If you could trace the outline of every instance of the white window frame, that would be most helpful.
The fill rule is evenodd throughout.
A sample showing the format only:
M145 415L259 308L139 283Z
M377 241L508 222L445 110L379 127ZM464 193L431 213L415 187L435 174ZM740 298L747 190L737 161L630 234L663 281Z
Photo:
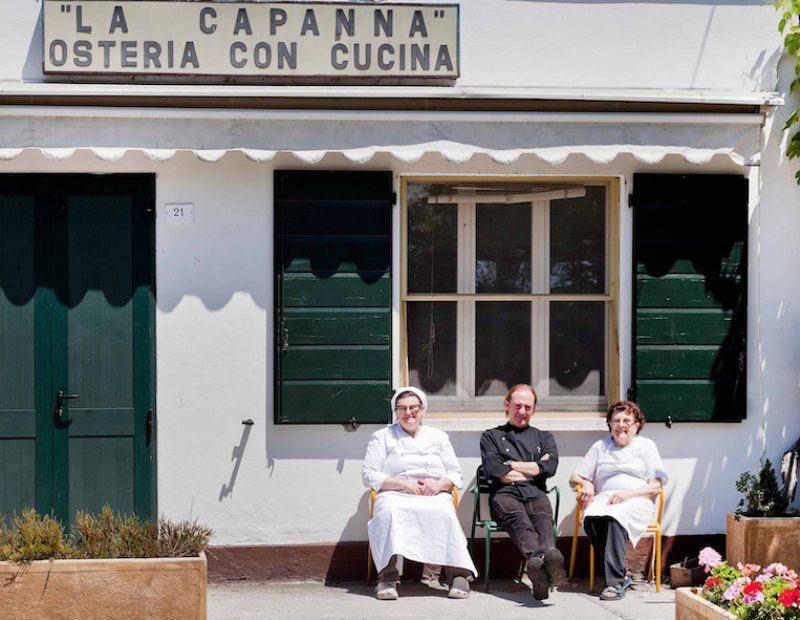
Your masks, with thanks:
M605 321L604 396L550 397L549 389L549 303L531 303L531 327L532 349L531 372L539 398L538 415L549 411L559 417L580 417L604 415L607 404L619 399L618 371L620 362L616 323L618 316L618 259L619 179L612 177L556 177L480 176L476 177L409 175L400 177L401 201L400 269L401 345L398 349L401 356L400 371L402 384L407 384L409 378L406 304L427 301L457 301L458 334L475 333L475 303L482 300L501 301L601 301L605 303ZM444 184L465 181L488 184L502 182L604 186L606 203L605 244L605 292L601 294L549 294L549 269L542 268L532 271L532 294L476 295L474 270L476 249L476 203L459 200L458 221L457 286L460 294L412 294L408 292L408 184ZM475 338L459 338L457 342L456 396L443 397L429 396L430 411L434 416L451 417L466 413L475 414L498 411L498 395L474 397L475 359ZM549 209L551 201L558 196L532 199L532 264L541 266L549 265L550 253ZM548 347L536 346L541 342L548 342Z

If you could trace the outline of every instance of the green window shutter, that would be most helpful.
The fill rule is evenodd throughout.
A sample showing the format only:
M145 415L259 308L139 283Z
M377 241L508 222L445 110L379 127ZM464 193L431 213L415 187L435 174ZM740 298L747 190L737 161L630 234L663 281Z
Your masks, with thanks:
M275 419L276 423L384 423L390 420L388 401L391 391L391 238L392 178L390 172L276 171L275 176Z
M748 188L746 177L732 175L695 175L635 174L632 202L634 211L634 271L633 398L638 401L648 420L685 422L740 421L746 416L746 367Z

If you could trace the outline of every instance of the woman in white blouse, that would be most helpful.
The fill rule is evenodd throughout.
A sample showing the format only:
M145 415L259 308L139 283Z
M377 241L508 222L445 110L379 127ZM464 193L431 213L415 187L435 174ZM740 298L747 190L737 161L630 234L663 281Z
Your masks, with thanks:
M578 498L584 509L584 528L594 547L599 550L604 560L606 586L599 597L604 600L620 600L632 581L626 573L624 562L628 539L635 547L653 516L654 499L668 480L655 442L638 435L646 424L644 416L636 403L629 401L622 401L610 406L606 420L611 436L595 443L570 479L571 486L581 485L581 490Z
M379 571L376 597L382 600L392 600L398 598L397 585L403 570L403 558L434 565L441 565L444 581L449 587L449 598L467 598L469 594L469 580L478 573L468 553L466 539L456 516L450 491L462 485L461 470L447 433L421 424L427 405L427 398L421 390L413 387L404 387L396 390L391 403L397 422L377 431L370 438L362 470L363 483L377 492L372 519L368 522L369 542L375 564Z

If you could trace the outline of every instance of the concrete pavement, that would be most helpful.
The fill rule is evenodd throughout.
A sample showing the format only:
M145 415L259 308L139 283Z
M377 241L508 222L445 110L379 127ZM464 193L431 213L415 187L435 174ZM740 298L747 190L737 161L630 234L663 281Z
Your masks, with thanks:
M450 600L445 593L421 583L403 583L399 589L400 597L398 601L379 601L374 598L373 590L364 583L325 584L317 582L289 583L245 583L209 584L208 599L208 620L295 619L356 620L377 618L381 620L425 620L432 617L438 620L489 620L494 619L511 620L534 617L538 620L563 619L598 620L674 620L675 592L665 585L658 594L650 584L636 584L622 601L601 602L596 595L588 593L588 581L568 582L542 602L534 600L526 584L503 580L492 582L489 594L482 592L481 582L473 583L473 592L468 600Z

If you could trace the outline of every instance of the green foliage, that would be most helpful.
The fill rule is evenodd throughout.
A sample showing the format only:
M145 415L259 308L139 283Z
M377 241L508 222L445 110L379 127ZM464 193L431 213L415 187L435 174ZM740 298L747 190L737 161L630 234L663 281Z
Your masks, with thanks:
M0 560L23 562L52 558L99 559L165 557L195 557L207 546L213 533L212 529L187 521L174 523L163 518L156 522L142 521L136 516L116 513L106 505L99 515L81 512L77 514L71 534L67 537L60 523L48 515L40 516L33 509L14 516L11 526L7 527L0 514Z
M192 522L186 521L174 523L163 518L159 521L158 528L159 532L158 536L159 554L164 557L186 557L195 556L207 546L214 531L209 528L198 525L196 521Z
M64 537L64 530L60 523L48 515L40 516L33 510L28 510L19 515L14 515L11 527L6 527L4 521L0 530L0 560L7 560L18 562L55 558L55 559L71 557L71 547Z
M159 557L158 530L156 524L149 522L142 522L134 515L122 515L114 512L106 505L99 516L82 512L77 513L72 535L75 549L75 558L132 558Z
M736 484L736 490L745 496L740 499L735 512L737 516L764 517L782 516L786 514L788 503L781 494L778 484L777 477L770 460L766 459L757 476L747 471L741 474Z
M790 85L790 92L794 92L800 85L800 19L800 0L774 0L775 6L780 14L778 29L784 36L783 44L786 51L792 57L795 64L794 72L797 77ZM800 156L800 131L793 129L800 120L799 110L795 109L791 114L785 124L784 130L792 129L792 134L787 147L787 155L790 160ZM796 180L800 185L800 171L796 175Z

